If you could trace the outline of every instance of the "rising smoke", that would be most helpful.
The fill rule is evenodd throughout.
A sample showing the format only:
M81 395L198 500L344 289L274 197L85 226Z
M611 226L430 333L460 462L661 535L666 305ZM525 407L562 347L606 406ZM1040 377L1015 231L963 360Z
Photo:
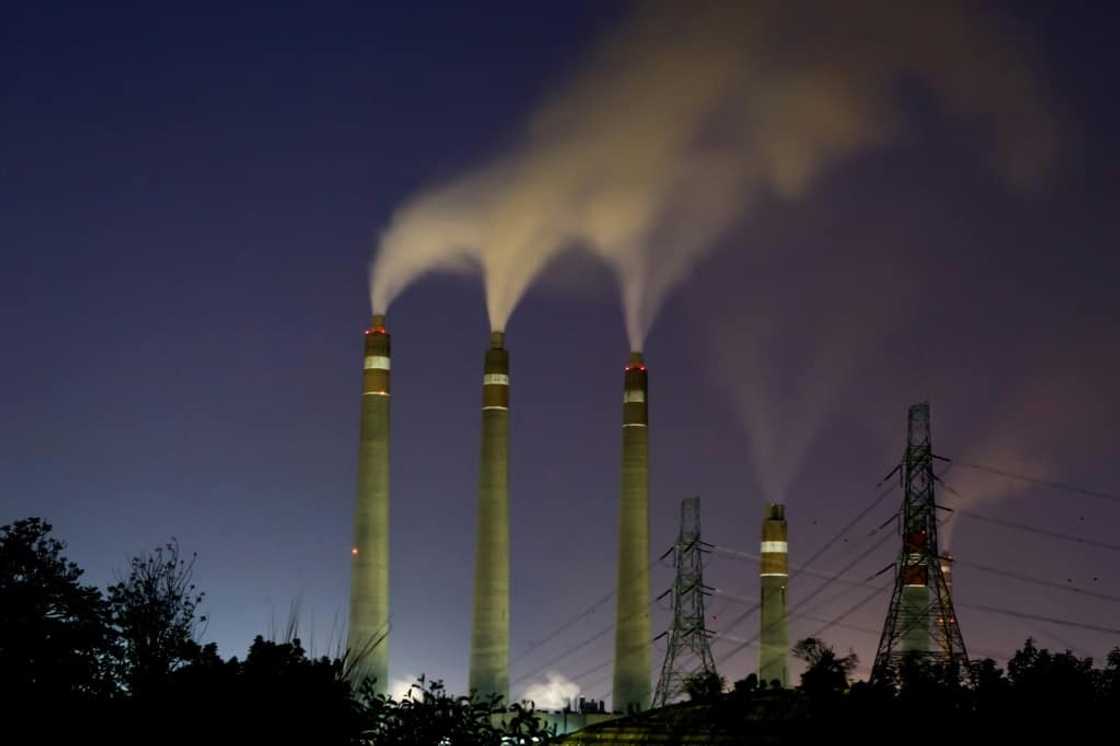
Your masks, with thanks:
M546 674L545 681L532 683L526 689L522 699L533 702L538 709L547 710L559 710L571 705L579 696L581 687L561 674L551 671Z
M982 29L986 20L965 12L963 2L914 3L867 0L833 3L768 0L684 3L666 0L640 3L624 27L602 42L572 82L534 113L516 145L479 168L413 197L396 212L382 237L372 274L371 296L375 312L383 312L407 284L428 271L481 267L492 328L502 329L522 295L556 256L571 247L589 250L607 262L618 275L631 347L639 350L660 305L713 242L750 211L764 193L791 200L803 194L823 171L844 157L885 142L897 134L893 100L897 82L904 77L925 81L949 112L991 125L993 166L1015 186L1034 185L1051 162L1054 146L1051 124L1030 74L1009 45Z

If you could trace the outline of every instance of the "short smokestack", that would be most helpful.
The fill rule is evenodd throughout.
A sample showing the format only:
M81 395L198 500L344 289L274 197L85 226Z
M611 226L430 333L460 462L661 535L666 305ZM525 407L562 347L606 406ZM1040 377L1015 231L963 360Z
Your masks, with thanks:
M641 352L632 352L625 370L622 433L622 467L619 522L619 556L617 570L617 599L613 694L614 710L626 712L648 708L651 701L651 650L648 463L648 376Z
M788 619L788 531L783 504L767 503L765 507L760 550L761 623L759 657L759 679L766 684L778 680L784 688L788 682L787 652L789 648Z
M469 687L471 691L484 698L497 695L508 704L509 594L509 497L508 492L509 460L509 356L504 346L504 333L495 330L490 337L490 348L486 351L482 390L482 429L476 536L476 548Z
M377 693L386 693L388 688L389 606L389 444L390 422L390 336L386 328L384 315L375 315L365 333L363 382L357 481L357 494L354 518L354 543L351 549L352 570L350 608L347 644L355 681L374 679Z

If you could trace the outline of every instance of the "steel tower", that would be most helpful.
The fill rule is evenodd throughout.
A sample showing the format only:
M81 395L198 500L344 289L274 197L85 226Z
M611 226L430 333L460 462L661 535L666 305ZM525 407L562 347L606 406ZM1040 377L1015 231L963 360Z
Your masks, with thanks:
M703 582L703 556L708 550L700 535L700 497L689 497L681 501L681 527L677 542L663 557L673 554L676 573L673 587L660 597L672 593L673 620L670 629L658 637L669 636L668 647L653 700L653 707L661 707L669 704L684 694L686 681L691 676L701 674L717 674L709 643L710 633L705 624L704 598L708 590Z
M902 547L895 565L895 583L872 672L872 681L888 678L904 658L917 657L942 664L962 666L967 663L967 653L955 614L938 541L929 404L923 401L909 408L907 447L900 468L904 487L904 498L900 524Z

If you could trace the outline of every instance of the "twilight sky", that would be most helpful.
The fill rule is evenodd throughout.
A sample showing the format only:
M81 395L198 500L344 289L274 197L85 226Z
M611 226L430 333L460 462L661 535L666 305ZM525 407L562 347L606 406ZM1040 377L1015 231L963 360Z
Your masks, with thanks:
M33 514L50 520L92 582L109 583L131 555L173 538L198 555L197 576L211 620L205 635L230 656L284 622L295 604L318 652L338 642L346 614L363 331L369 315L368 264L378 236L411 197L503 153L530 113L578 72L599 38L626 23L627 5L605 2L527 3L320 4L239 10L194 5L100 9L41 2L10 10L0 31L0 311L5 340L0 379L0 524ZM1112 424L1120 413L1117 280L1120 104L1115 101L1114 15L1102 2L993 6L985 18L1020 52L1055 124L1056 166L1030 190L1013 190L988 161L1005 147L990 117L960 117L920 80L901 80L891 94L898 136L839 158L796 198L764 191L667 294L646 339L651 388L652 542L657 555L673 540L680 497L701 494L708 542L754 553L764 498L785 498L795 566L868 504L904 446L906 405L930 399L937 453L1117 496L1120 482ZM613 621L613 599L538 647L530 647L613 589L622 373L628 344L617 284L607 261L574 250L550 263L513 311L507 328L512 367L512 674L514 695L552 670L572 678L608 659L613 634L563 655ZM429 673L460 689L467 679L480 372L489 322L477 274L421 276L393 301L392 676ZM1115 628L1116 602L1012 580L975 564L1120 598L1120 559L1114 551L957 517L950 526L961 627L972 652L999 656L1033 634L1045 645L1101 656L1120 635L997 614L976 605ZM1120 500L1043 488L953 466L943 501L995 518L1114 545ZM870 664L887 597L879 596L823 636ZM835 572L871 547L901 497L896 492L811 568ZM867 595L841 586L823 591L793 624L794 638L812 633ZM757 598L756 565L713 555L706 582L738 597ZM746 607L720 595L710 600L714 628L735 639L753 636L758 618L725 628ZM846 576L862 580L892 562L894 539L860 561ZM576 680L587 696L608 693L608 666ZM722 664L730 680L754 670L754 647ZM793 604L822 581L808 575L792 580ZM668 569L654 569L654 596L671 581ZM716 641L717 662L735 645Z

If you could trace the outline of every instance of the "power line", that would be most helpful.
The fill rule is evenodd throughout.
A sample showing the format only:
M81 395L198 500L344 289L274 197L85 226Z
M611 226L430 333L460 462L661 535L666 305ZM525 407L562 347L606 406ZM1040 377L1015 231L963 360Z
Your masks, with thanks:
M1074 543L1108 550L1120 553L1120 545L1108 543L1076 536L1046 529L1039 528L1025 524L976 513L972 511L958 508L955 513L978 521L1044 536Z
M511 666L523 660L535 650L545 645L555 639L564 631L580 621L588 617L607 603L615 596L616 590L612 590L594 602L582 611L571 617L554 629L547 635L539 641L531 642L528 647L511 661ZM651 570L656 563L651 562L646 571ZM639 574L632 579L639 579L643 575Z
M1120 604L1120 596L1092 591L1077 586L1046 580L969 561L954 558L953 564L968 567L992 574L1010 578L1044 587L1052 588L1089 597Z
M1120 496L1096 490L1089 489L1063 482L1047 480L1016 473L1005 469L989 465L958 461L951 462L957 466L990 473L1007 478L1032 484L1060 491L1070 492L1113 502L1120 503Z
M890 582L885 583L873 589L871 593L866 596L836 617L828 622L814 633L813 636L818 638L826 631L832 627L838 625L849 616L865 606L893 585L893 577Z
M585 609L564 622L547 635L539 640L531 642L525 650L511 661L511 665L523 659L534 651L550 642L558 636L566 629L591 615L614 597L615 590L608 593Z
M1072 620L1062 619L1027 613L999 607L977 604L959 603L955 605L966 608L1001 615L1037 621L1102 633L1120 635L1120 628L1107 627L1079 622Z
M798 576L802 574L820 579L829 580L843 584L863 585L860 581L855 581L840 579L835 579L828 573L823 571L811 570L804 566L798 566L794 565L792 568ZM712 546L713 552L717 552L727 557L743 561L760 561L760 555L747 552L719 546Z
M822 584L788 610L787 614L791 619L795 611L806 604L845 573L849 571L893 537L889 532L873 545L835 573L827 582ZM724 664L747 647L747 643L743 643L727 653L720 659L719 664ZM761 636L761 630L750 638L749 642L753 642ZM759 607L755 606L747 612L752 612Z
M547 661L536 669L520 676L514 679L511 683L515 684L530 678L534 676L538 673L567 658L584 647L600 639L609 633L615 628L615 623L611 624Z
M793 573L790 579L797 577L807 568L828 551L849 531L876 508L895 490L893 485L886 490L882 492L866 507L844 526ZM761 602L749 608L733 620L726 628L730 629L736 627L748 618L761 607ZM720 664L739 652L743 648L739 648L720 660ZM861 560L869 552L864 552L856 561ZM872 549L877 548L883 543L882 539ZM889 539L891 534L887 534L884 538ZM820 588L810 596L819 592ZM849 567L855 565L854 561Z

